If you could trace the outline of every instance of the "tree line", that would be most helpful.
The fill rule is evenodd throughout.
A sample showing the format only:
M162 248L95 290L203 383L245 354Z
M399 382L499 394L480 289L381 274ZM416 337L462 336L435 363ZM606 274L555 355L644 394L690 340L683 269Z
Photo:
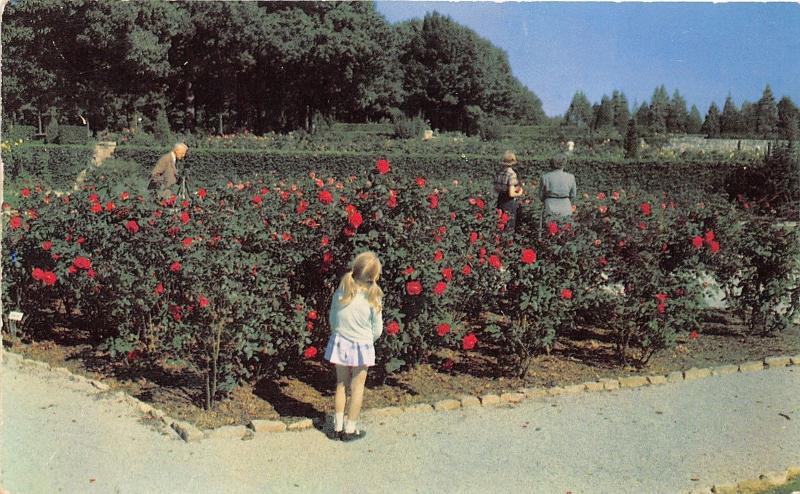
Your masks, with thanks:
M116 130L148 123L190 132L201 129L229 132L244 129L257 133L311 128L322 119L350 122L376 121L385 118L422 117L441 130L472 130L479 121L534 124L545 120L539 98L513 77L506 53L469 29L438 13L391 25L377 11L373 2L120 2L105 0L18 0L7 4L3 16L3 114L14 121L30 123L55 115L64 123L86 123L94 130Z
M592 131L616 130L621 135L635 135L639 137L686 133L691 134L705 134L709 137L752 138L777 138L793 140L798 137L798 122L800 118L800 111L789 96L783 96L777 103L769 85L765 87L761 98L755 103L745 101L738 108L729 94L721 113L716 103L712 101L704 119L695 104L687 110L687 102L677 89L670 96L665 86L661 85L655 89L650 101L633 106L633 112L629 107L627 99L622 91L614 90L611 96L603 95L599 103L592 104L582 91L575 92L561 125Z

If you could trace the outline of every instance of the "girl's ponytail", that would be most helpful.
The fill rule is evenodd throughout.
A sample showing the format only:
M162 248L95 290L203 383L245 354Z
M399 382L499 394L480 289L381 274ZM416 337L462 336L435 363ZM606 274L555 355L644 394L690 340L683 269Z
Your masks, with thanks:
M377 283L373 281L367 290L366 297L370 305L374 308L376 312L381 312L382 308L382 299L384 294L382 290Z
M342 295L339 301L342 306L346 305L350 303L356 293L357 289L356 283L353 276L353 272L349 270L342 278L339 287L342 293Z

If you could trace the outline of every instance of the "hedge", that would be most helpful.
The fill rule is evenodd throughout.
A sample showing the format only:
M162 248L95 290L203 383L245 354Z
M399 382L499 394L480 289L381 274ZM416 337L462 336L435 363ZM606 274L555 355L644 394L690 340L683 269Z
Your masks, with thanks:
M27 141L33 138L36 133L37 128L35 126L23 125L9 125L4 127L2 136L3 140L12 140L14 141L20 139Z
M86 126L66 125L59 125L58 136L58 143L64 145L84 145L88 143L89 139L88 130Z

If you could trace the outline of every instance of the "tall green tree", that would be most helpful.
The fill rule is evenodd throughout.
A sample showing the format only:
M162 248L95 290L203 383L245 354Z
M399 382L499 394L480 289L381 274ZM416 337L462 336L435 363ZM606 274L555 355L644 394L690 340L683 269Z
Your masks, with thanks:
M688 118L689 116L686 101L676 88L675 89L669 104L666 121L667 131L671 133L686 133L688 126Z
M649 131L653 133L663 133L667 131L667 118L670 107L670 99L665 86L661 85L654 90L649 107L648 124Z
M796 128L797 122L800 118L800 110L788 96L783 96L777 105L778 109L778 119L777 130L782 136L786 137L792 131L796 131L796 129L791 129L793 122Z
M614 90L611 98L613 109L614 120L613 125L621 134L626 130L630 117L631 117L627 99L622 91Z
M613 126L614 120L614 109L612 101L608 96L603 95L599 104L593 110L593 128L598 129L605 128Z
M630 118L628 123L623 145L625 158L635 158L638 156L639 146L639 136L637 123L635 118Z
M696 105L692 105L688 118L687 133L692 134L696 134L700 133L703 124L703 120L699 111Z
M735 104L731 95L729 94L726 98L720 118L720 130L721 134L732 135L740 133L742 130L741 116L738 109Z
M701 129L701 131L709 137L720 137L720 112L715 102L712 102L710 106Z
M564 118L564 123L567 125L572 125L580 127L590 127L592 123L592 106L585 94L581 91L577 91L574 95L569 106Z
M768 84L764 90L762 96L757 103L757 110L756 131L765 138L775 133L778 122L778 109L771 89Z

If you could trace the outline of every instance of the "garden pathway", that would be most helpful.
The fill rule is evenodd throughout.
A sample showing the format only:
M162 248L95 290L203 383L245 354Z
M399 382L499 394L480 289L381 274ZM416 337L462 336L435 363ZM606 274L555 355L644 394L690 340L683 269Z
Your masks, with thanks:
M142 423L126 403L73 390L65 377L32 373L27 369L2 365L2 430L0 450L0 484L12 494L62 493L242 493L385 492L388 486L396 493L456 492L607 493L673 493L694 487L757 477L759 473L800 464L800 367L774 369L643 388L529 400L513 408L475 409L371 419L366 424L369 434L364 440L349 444L329 441L319 430L257 435L252 440L212 439L190 444L163 436Z

